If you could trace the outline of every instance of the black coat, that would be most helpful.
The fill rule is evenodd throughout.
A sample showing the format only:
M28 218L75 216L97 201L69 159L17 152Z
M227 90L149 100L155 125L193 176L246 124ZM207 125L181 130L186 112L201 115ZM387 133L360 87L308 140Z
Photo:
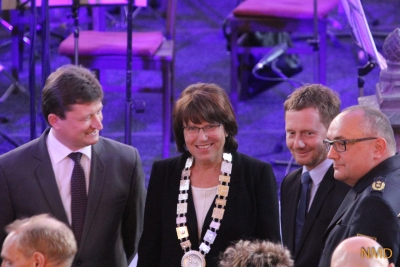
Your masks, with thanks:
M324 176L319 186L306 218L302 233L297 250L295 252L295 230L296 212L300 196L302 168L296 170L288 174L283 181L281 187L281 213L282 235L283 244L289 249L295 261L295 267L316 267L318 265L323 248L323 236L329 224L347 193L351 188L344 183L334 179L333 174L333 167L331 166Z
M396 155L384 161L374 168L357 182L357 184L351 189L338 210L330 224L324 236L325 241L325 246L319 266L322 267L330 266L331 257L334 250L340 242L349 237L360 235L364 235L374 238L382 247L391 249L393 254L389 261L397 263L396 267L400 262L398 261L400 241L400 228L398 215L400 212L400 156ZM378 191L372 190L373 179L382 175L386 178L384 190Z
M280 242L277 188L274 174L271 165L239 153L233 153L233 165L229 193L223 219L215 241L211 246L211 250L206 256L207 267L217 266L219 254L235 241L242 239L262 239ZM184 253L177 238L176 227L176 208L179 191L179 185L183 168L189 154L185 153L181 156L160 161L154 163L150 179L145 209L144 230L139 244L138 267L146 267L169 266L176 267L181 265L181 259ZM198 236L196 214L191 191L189 190L187 221L192 250L198 250L200 242ZM203 237L211 221L211 214L214 207L214 202L210 207L203 226L201 237Z

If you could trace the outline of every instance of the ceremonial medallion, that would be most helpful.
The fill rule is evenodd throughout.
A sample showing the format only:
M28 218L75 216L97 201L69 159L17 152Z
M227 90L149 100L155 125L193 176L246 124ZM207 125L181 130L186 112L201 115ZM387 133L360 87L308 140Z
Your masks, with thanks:
M187 251L182 258L181 262L181 266L184 267L204 267L206 266L206 262L204 256L198 251L192 250Z
M177 207L176 228L177 236L180 242L181 247L185 253L181 261L181 267L205 267L206 265L205 255L209 252L214 241L217 236L216 232L219 228L221 223L220 223L223 218L229 192L229 188L230 176L232 168L232 155L228 153L223 153L223 160L221 164L221 174L219 177L220 184L218 186L215 203L215 207L212 214L212 220L210 224L210 229L208 229L199 248L200 251L191 250L191 243L189 239L189 233L186 224L186 217L188 202L188 192L190 189L190 169L192 166L194 159L193 157L189 157L186 162L185 167L182 172L181 177Z

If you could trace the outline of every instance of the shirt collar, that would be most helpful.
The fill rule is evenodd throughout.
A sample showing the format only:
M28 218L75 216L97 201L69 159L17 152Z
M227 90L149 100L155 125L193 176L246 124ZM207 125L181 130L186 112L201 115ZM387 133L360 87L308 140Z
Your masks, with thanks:
M331 159L326 159L310 171L309 172L310 176L312 180L315 185L319 185L323 179L328 169L329 169L333 162ZM304 165L302 173L306 172L308 171Z
M91 159L91 147L90 145L82 148L76 151L73 151L67 147L58 140L55 138L53 128L51 128L47 137L47 145L50 156L52 159L54 164L58 163L69 155L70 153L75 152L80 152L86 156L90 161Z

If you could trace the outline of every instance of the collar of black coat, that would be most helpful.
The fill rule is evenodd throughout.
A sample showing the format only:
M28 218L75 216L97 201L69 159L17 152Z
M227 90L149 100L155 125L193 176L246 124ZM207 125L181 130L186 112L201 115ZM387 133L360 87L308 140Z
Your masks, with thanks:
M400 154L393 155L395 156L390 157L382 162L372 169L357 182L353 189L358 194L365 190L368 186L370 186L376 177L380 176L384 176L388 173L400 168Z

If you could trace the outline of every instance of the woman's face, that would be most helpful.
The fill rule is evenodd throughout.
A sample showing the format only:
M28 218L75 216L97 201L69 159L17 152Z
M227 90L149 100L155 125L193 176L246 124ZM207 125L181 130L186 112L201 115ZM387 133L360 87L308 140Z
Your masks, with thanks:
M213 122L213 123L203 121L199 124L196 124L190 121L186 125L184 122L184 137L186 146L188 150L191 154L195 158L196 162L201 162L207 164L211 163L216 163L222 160L223 151L227 134L222 124Z

